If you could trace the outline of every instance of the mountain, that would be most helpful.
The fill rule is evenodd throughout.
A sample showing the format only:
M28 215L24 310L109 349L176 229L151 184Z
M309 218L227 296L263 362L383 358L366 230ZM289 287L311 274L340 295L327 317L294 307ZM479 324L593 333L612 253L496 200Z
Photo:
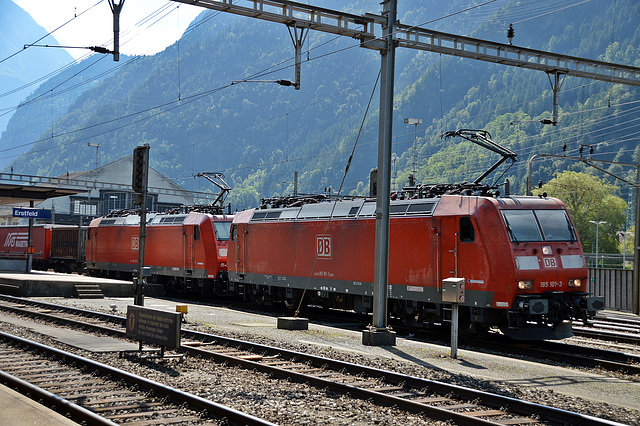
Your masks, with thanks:
M10 0L0 0L0 55L0 120L0 134L4 131L18 104L38 87L39 83L47 81L56 71L76 62L64 49L32 47L25 49L24 45L35 43L39 44L60 45L53 36L48 36L42 39L48 32L36 23L30 15ZM0 167L8 164L8 160L0 155Z
M307 193L337 190L356 139L355 155L341 193L367 194L369 170L377 166L378 90L374 89L380 64L379 53L358 47L356 40L312 31L305 40L300 91L268 81L293 80L293 46L286 26L207 10L196 19L178 42L154 56L130 58L117 67L90 65L92 57L41 85L31 99L53 92L54 96L31 104L36 113L20 107L0 140L0 151L17 144L30 149L11 163L16 173L51 175L93 168L96 151L86 145L90 142L101 144L98 161L101 165L130 154L136 145L148 142L152 167L189 189L207 191L208 183L192 177L202 171L224 172L233 189L230 198L237 209L257 205L260 197L292 194L294 172L299 171L299 192ZM455 139L440 139L442 132L461 128L489 130L495 141L516 151L520 159L507 172L503 166L488 181L510 179L513 192L523 193L527 159L537 153L561 154L562 143L567 143L569 155L577 155L579 144L592 145L600 159L635 162L634 112L639 98L637 88L566 77L559 96L560 118L557 126L542 125L539 120L551 117L551 86L545 73L400 48L397 53L393 132L397 187L407 182L415 157L417 182L470 182L497 160L495 154ZM404 23L506 43L505 29L514 22L514 44L540 50L639 66L640 6L635 0L595 1L580 3L504 1L468 10L469 1L399 1L399 20ZM377 0L324 1L317 5L356 14L381 13ZM557 159L536 163L532 181L549 180L558 169L586 170L585 164ZM402 122L405 117L421 118L424 123L415 128ZM415 129L416 133L416 158L413 149ZM611 164L609 172L620 168Z

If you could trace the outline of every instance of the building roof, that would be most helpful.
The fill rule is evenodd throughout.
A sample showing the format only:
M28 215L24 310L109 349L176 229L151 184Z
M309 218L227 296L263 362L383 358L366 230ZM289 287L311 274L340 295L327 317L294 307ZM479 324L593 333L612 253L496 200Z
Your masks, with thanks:
M82 192L77 190L43 186L34 186L11 184L0 184L0 204L14 204L32 201L42 201L49 198L73 195Z

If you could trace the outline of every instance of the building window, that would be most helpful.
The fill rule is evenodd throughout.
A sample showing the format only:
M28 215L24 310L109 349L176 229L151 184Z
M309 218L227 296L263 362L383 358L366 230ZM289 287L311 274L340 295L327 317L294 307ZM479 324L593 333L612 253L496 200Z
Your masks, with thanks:
M107 214L112 211L126 209L127 207L128 193L124 192L101 192L100 196L101 198L102 210L102 214Z
M72 208L73 214L77 215L90 216L97 216L97 204L93 202L89 202L86 200L82 200L76 199L72 201Z

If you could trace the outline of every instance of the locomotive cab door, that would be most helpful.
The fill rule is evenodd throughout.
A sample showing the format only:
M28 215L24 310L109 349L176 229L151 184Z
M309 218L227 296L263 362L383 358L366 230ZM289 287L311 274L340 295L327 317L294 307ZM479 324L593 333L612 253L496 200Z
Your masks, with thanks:
M185 238L184 261L185 268L187 276L191 274L195 265L195 242L200 239L200 228L196 225L187 225L186 228Z
M232 224L231 231L230 240L236 242L235 247L235 259L234 265L228 264L228 268L239 274L243 273L244 269L244 258L243 253L245 243L244 238L240 239L238 235L238 224Z
M458 240L459 230L457 217L442 217L440 220L440 231L438 236L439 256L439 269L440 273L438 279L437 287L440 288L443 279L453 277L457 277L458 271Z

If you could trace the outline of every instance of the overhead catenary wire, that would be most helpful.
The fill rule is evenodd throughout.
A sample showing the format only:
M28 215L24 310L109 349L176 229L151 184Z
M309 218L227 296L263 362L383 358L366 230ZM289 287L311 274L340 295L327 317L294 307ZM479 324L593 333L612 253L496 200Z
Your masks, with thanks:
M4 93L0 94L0 98L23 90L30 86L49 79L54 76L76 65L78 62L74 61L40 78ZM139 21L136 26L145 24L157 16L171 6L170 2L162 6ZM28 101L17 105L13 107L2 108L6 112L0 115L5 115L14 111L18 108L37 101L44 98L49 99L44 93ZM124 66L132 64L131 60L135 60L140 59L140 55L135 57L123 64L120 64L108 71L100 74L98 76L103 76L108 73L114 72ZM151 23L146 29L148 29L168 15L171 10ZM119 43L123 46L140 34L136 34L124 40ZM72 87L75 88L87 84L91 84L92 79L86 79L85 81ZM50 96L59 96L69 90L57 91L54 95L53 92L49 93ZM127 30L121 33L123 37L129 34L131 30ZM81 72L74 75L76 76L90 68L90 66L86 66ZM61 83L58 87L72 79L70 78ZM113 40L112 38L103 44L111 43ZM106 58L103 56L98 59L98 61ZM88 54L79 59L82 59L89 56ZM77 17L81 16L84 12L76 16ZM101 2L95 4L95 7ZM92 65L98 62L96 60Z
M333 54L335 54L358 46L360 45L354 45L343 49L339 49L320 56L313 59L319 59L326 56ZM166 10L168 6L166 5L165 5L149 16L153 15L154 17L158 15ZM446 17L455 15L456 13L448 15L447 16L435 19L428 22L434 22L441 19L445 19ZM168 14L168 13L159 18L150 25L152 25L159 21L161 19ZM491 0L491 1L484 3L486 4L491 3L496 0ZM144 22L148 22L151 18L147 18ZM69 133L64 133L57 136L62 136L67 134ZM35 143L41 142L43 140L39 140L34 142ZM254 75L256 78L261 76L259 75ZM20 145L20 147L23 147L27 144L22 144L24 145ZM161 105L157 107L161 107L165 105ZM273 72L278 71L277 69ZM96 4L96 5L100 3L100 2ZM202 24L201 22L199 25Z
M337 52L341 51L340 49L339 51L335 51ZM166 111L165 110L165 112L166 112ZM139 121L138 120L138 122L139 122ZM135 123L134 122L134 124L135 124Z
M53 30L49 32L45 35L33 42L32 44L36 44L47 37L76 19L92 9L104 1L105 0L100 0L92 6L78 14ZM17 51L1 60L0 59L0 64L17 55L27 49L26 44L24 49Z

